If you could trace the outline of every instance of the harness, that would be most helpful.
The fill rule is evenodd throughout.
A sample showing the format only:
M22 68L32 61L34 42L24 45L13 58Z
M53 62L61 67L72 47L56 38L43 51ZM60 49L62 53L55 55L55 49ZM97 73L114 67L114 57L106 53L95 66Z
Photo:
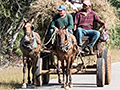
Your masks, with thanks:
M33 35L33 37L29 37L33 40L33 44L30 40L30 44L28 44L25 42L25 38L23 39L20 45L21 46L22 46L27 49L33 50L33 49L37 48L37 44L34 31L32 31Z

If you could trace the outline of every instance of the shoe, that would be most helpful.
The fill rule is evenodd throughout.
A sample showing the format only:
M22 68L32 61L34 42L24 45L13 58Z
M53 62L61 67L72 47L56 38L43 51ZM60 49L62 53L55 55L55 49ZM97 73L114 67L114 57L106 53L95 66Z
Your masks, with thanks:
M90 53L90 55L94 55L93 48L91 47L89 47Z
M89 52L90 51L88 47L85 47L84 50L85 52Z
M80 53L84 53L84 51L82 51L82 46L80 45L78 45L78 50Z

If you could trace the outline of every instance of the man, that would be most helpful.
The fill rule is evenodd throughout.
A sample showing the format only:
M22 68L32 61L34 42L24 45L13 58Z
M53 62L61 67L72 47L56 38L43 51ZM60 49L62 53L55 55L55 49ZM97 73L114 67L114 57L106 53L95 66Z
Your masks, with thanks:
M87 47L89 48L90 52L90 54L94 54L93 49L94 44L95 44L98 39L100 35L100 32L95 30L91 30L93 29L93 23L96 22L97 22L104 25L106 31L107 29L107 27L104 21L102 21L96 13L90 9L91 4L90 1L86 0L88 1L85 0L83 3L83 7L80 11L75 14L74 25L74 31L76 31L76 36L77 42L80 47L82 46L82 36L88 36L90 37L90 41Z
M74 41L75 39L76 38L72 35L73 33L73 31L72 30L74 26L73 23L73 18L71 14L66 13L66 7L62 5L58 8L58 12L60 12L54 16L51 24L50 35L51 37L52 35L55 30L58 31L59 29L59 27L63 27L67 26L68 32L72 33L70 35L73 39ZM52 45L54 42L54 40L52 40Z

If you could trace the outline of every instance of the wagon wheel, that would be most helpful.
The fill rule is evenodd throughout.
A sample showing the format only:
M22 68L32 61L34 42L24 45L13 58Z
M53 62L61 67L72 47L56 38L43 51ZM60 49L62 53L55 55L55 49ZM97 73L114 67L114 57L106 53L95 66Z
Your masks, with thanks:
M99 87L103 87L105 84L105 62L103 58L98 58L97 65L97 86Z
M105 84L108 85L110 84L111 80L111 57L110 50L106 49L104 49L103 52L103 57L105 61Z

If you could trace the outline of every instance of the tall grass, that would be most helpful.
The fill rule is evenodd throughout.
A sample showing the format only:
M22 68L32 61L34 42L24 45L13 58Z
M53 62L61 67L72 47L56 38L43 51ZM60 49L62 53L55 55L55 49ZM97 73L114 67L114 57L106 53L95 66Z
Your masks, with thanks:
M22 83L22 68L20 67L14 67L10 68L2 69L0 71L0 90L9 90L17 88L20 88Z

